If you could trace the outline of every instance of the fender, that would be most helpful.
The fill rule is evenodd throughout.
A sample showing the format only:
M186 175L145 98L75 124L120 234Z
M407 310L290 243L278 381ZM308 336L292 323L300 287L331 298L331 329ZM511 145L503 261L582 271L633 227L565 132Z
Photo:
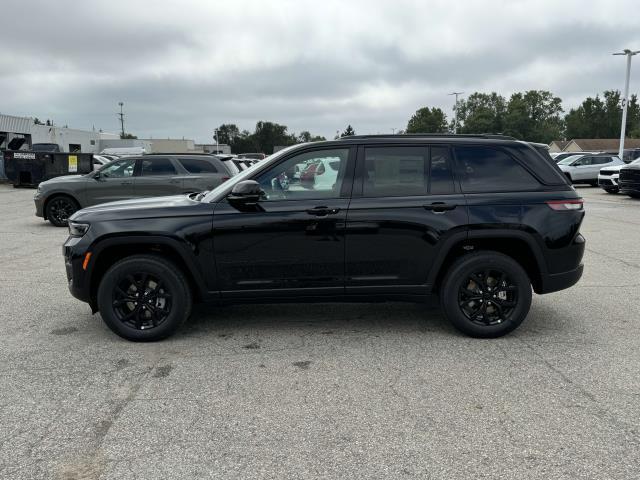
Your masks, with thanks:
M168 247L178 255L182 261L188 272L193 278L195 285L202 299L206 301L217 299L218 295L218 291L211 291L206 288L208 284L207 280L200 269L193 253L187 249L188 245L168 236L156 235L133 236L123 235L100 239L93 243L89 249L93 255L91 264L95 265L104 250L111 247L120 245L124 246L139 245L162 245ZM91 267L89 274L89 284L91 284L91 279L93 272Z

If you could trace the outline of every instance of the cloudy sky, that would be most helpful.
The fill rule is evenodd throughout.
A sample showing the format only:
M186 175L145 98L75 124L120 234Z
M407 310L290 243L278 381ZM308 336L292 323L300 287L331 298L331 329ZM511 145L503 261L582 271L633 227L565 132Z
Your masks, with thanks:
M117 102L125 102L126 129L140 137L187 137L202 142L211 140L212 130L221 123L235 123L242 129L253 130L256 120L269 120L288 125L291 131L306 130L329 137L352 123L357 133L390 133L392 128L404 128L410 115L421 106L439 106L451 115L452 91L496 91L505 95L525 89L549 89L562 98L566 109L605 89L623 89L624 59L610 54L624 48L640 49L640 29L637 0L442 1L226 0L143 1L139 0L3 0L0 34L0 113L33 116L78 128L101 128L106 131L118 131ZM631 92L640 91L640 55L631 81Z

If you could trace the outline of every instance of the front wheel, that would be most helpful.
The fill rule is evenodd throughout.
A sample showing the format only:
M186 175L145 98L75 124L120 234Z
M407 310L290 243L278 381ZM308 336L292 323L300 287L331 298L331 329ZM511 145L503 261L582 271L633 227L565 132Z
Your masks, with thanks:
M135 255L119 261L105 273L98 287L97 298L98 305L102 318L112 331L123 338L134 341L154 341L163 339L173 334L188 317L192 306L192 294L187 280L181 270L173 263L152 255Z
M616 194L620 191L619 190L614 188L610 188L608 189L604 189L607 193L612 194Z
M472 337L485 338L496 338L511 332L523 322L529 312L532 296L531 282L523 268L512 258L497 252L479 252L461 257L449 269L441 286L440 299L445 316L458 330Z
M46 217L54 226L59 227L67 226L69 217L79 209L78 204L71 198L65 195L60 195L49 200L46 207Z

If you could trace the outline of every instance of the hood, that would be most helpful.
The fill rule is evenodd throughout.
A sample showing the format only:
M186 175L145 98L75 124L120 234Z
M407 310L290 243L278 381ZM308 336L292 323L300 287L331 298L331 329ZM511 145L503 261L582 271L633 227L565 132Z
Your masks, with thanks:
M603 167L600 171L602 172L603 170L608 171L612 171L619 172L620 169L628 165L624 164L619 164L617 165L610 166L606 167Z
M47 186L54 185L58 186L62 183L78 183L85 182L89 179L84 175L65 175L63 176L55 177L40 183L39 186L46 188Z
M92 222L99 221L145 219L191 215L197 215L201 213L211 214L215 205L192 200L188 195L177 195L175 196L150 197L105 203L81 209L72 216L70 220Z
M621 169L638 170L640 170L640 162L635 161L630 164L624 165L620 165Z
M569 171L574 167L567 165L558 165L558 167L564 172Z

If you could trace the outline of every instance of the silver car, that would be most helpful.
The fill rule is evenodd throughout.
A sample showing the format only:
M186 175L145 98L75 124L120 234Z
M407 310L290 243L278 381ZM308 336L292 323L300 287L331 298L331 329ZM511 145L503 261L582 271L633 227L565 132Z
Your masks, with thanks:
M233 175L222 161L210 155L169 154L122 158L109 163L89 174L57 177L39 184L34 200L36 208L36 215L46 219L56 226L66 226L68 217L81 208L103 203L141 197L151 197L199 192L213 189Z
M559 161L558 165L563 172L573 184L584 183L594 186L598 186L598 175L601 169L605 167L611 167L617 165L623 165L624 163L618 156L607 154L598 154L594 155L576 154Z

